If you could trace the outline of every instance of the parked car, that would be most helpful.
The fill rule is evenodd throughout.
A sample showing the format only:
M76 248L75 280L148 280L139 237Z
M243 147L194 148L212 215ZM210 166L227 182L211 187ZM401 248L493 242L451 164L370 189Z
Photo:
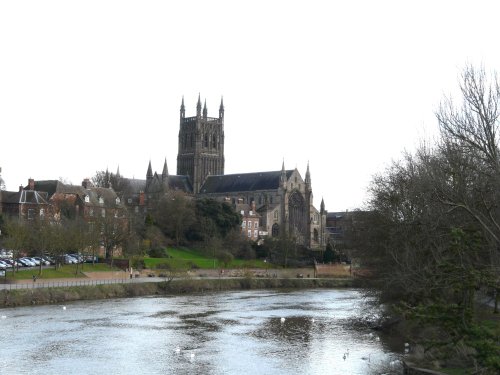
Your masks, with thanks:
M70 254L68 255L76 259L79 263L83 263L84 261L84 257L82 255L78 254Z
M64 263L69 264L74 264L78 263L78 260L75 258L67 254L65 255L64 256Z
M55 264L55 260L51 257L49 256L45 256L41 258L44 259L47 263L48 261L49 265L53 265Z
M34 257L31 259L35 259L33 260L40 262L38 263L46 266L50 265L50 262L46 260L41 257Z
M34 257L26 257L30 260L34 263L35 263L36 266L39 266L40 265L40 261L38 260Z
M31 259L27 257L25 257L18 259L27 267L32 267L36 266L36 263L31 260Z

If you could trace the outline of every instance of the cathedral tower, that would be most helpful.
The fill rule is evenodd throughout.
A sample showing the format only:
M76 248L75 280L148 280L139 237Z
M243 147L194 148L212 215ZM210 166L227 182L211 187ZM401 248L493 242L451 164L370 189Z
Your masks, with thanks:
M177 175L189 175L193 186L193 192L197 194L207 175L224 175L224 107L222 99L219 110L219 118L208 117L207 112L206 100L202 110L201 97L198 97L196 116L190 117L185 117L184 97L182 100L180 111L180 120L179 141L177 161Z

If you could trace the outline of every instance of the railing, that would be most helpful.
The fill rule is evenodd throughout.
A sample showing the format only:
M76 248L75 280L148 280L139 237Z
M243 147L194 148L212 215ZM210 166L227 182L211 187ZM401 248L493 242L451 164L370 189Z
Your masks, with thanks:
M0 290L32 289L39 288L55 288L62 287L85 286L107 285L112 284L116 284L133 283L149 281L158 281L153 278L143 278L140 280L136 278L122 278L118 279L102 279L80 280L76 280L54 281L46 282L38 280L31 283L8 283L0 284Z

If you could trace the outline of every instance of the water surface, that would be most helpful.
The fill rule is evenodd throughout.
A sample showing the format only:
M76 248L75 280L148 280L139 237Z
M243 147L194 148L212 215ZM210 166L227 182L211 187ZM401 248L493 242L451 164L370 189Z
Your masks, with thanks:
M359 290L344 289L334 290L320 290L314 289L289 292L265 291L243 291L171 297L147 297L70 303L65 306L55 305L0 310L0 374L247 374L312 374L367 374L380 363L397 356L395 348L390 347L373 332L354 330L346 323L367 313Z

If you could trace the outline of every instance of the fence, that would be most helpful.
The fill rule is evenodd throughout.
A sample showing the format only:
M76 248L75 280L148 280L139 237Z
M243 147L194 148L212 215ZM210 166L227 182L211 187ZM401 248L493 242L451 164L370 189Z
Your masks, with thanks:
M76 280L54 281L46 282L38 280L30 283L12 283L0 284L0 290L32 289L39 288L53 288L62 287L85 286L107 285L112 284L116 284L133 283L149 281L157 281L152 278L139 280L137 279L123 278L118 279L102 279L80 280Z

